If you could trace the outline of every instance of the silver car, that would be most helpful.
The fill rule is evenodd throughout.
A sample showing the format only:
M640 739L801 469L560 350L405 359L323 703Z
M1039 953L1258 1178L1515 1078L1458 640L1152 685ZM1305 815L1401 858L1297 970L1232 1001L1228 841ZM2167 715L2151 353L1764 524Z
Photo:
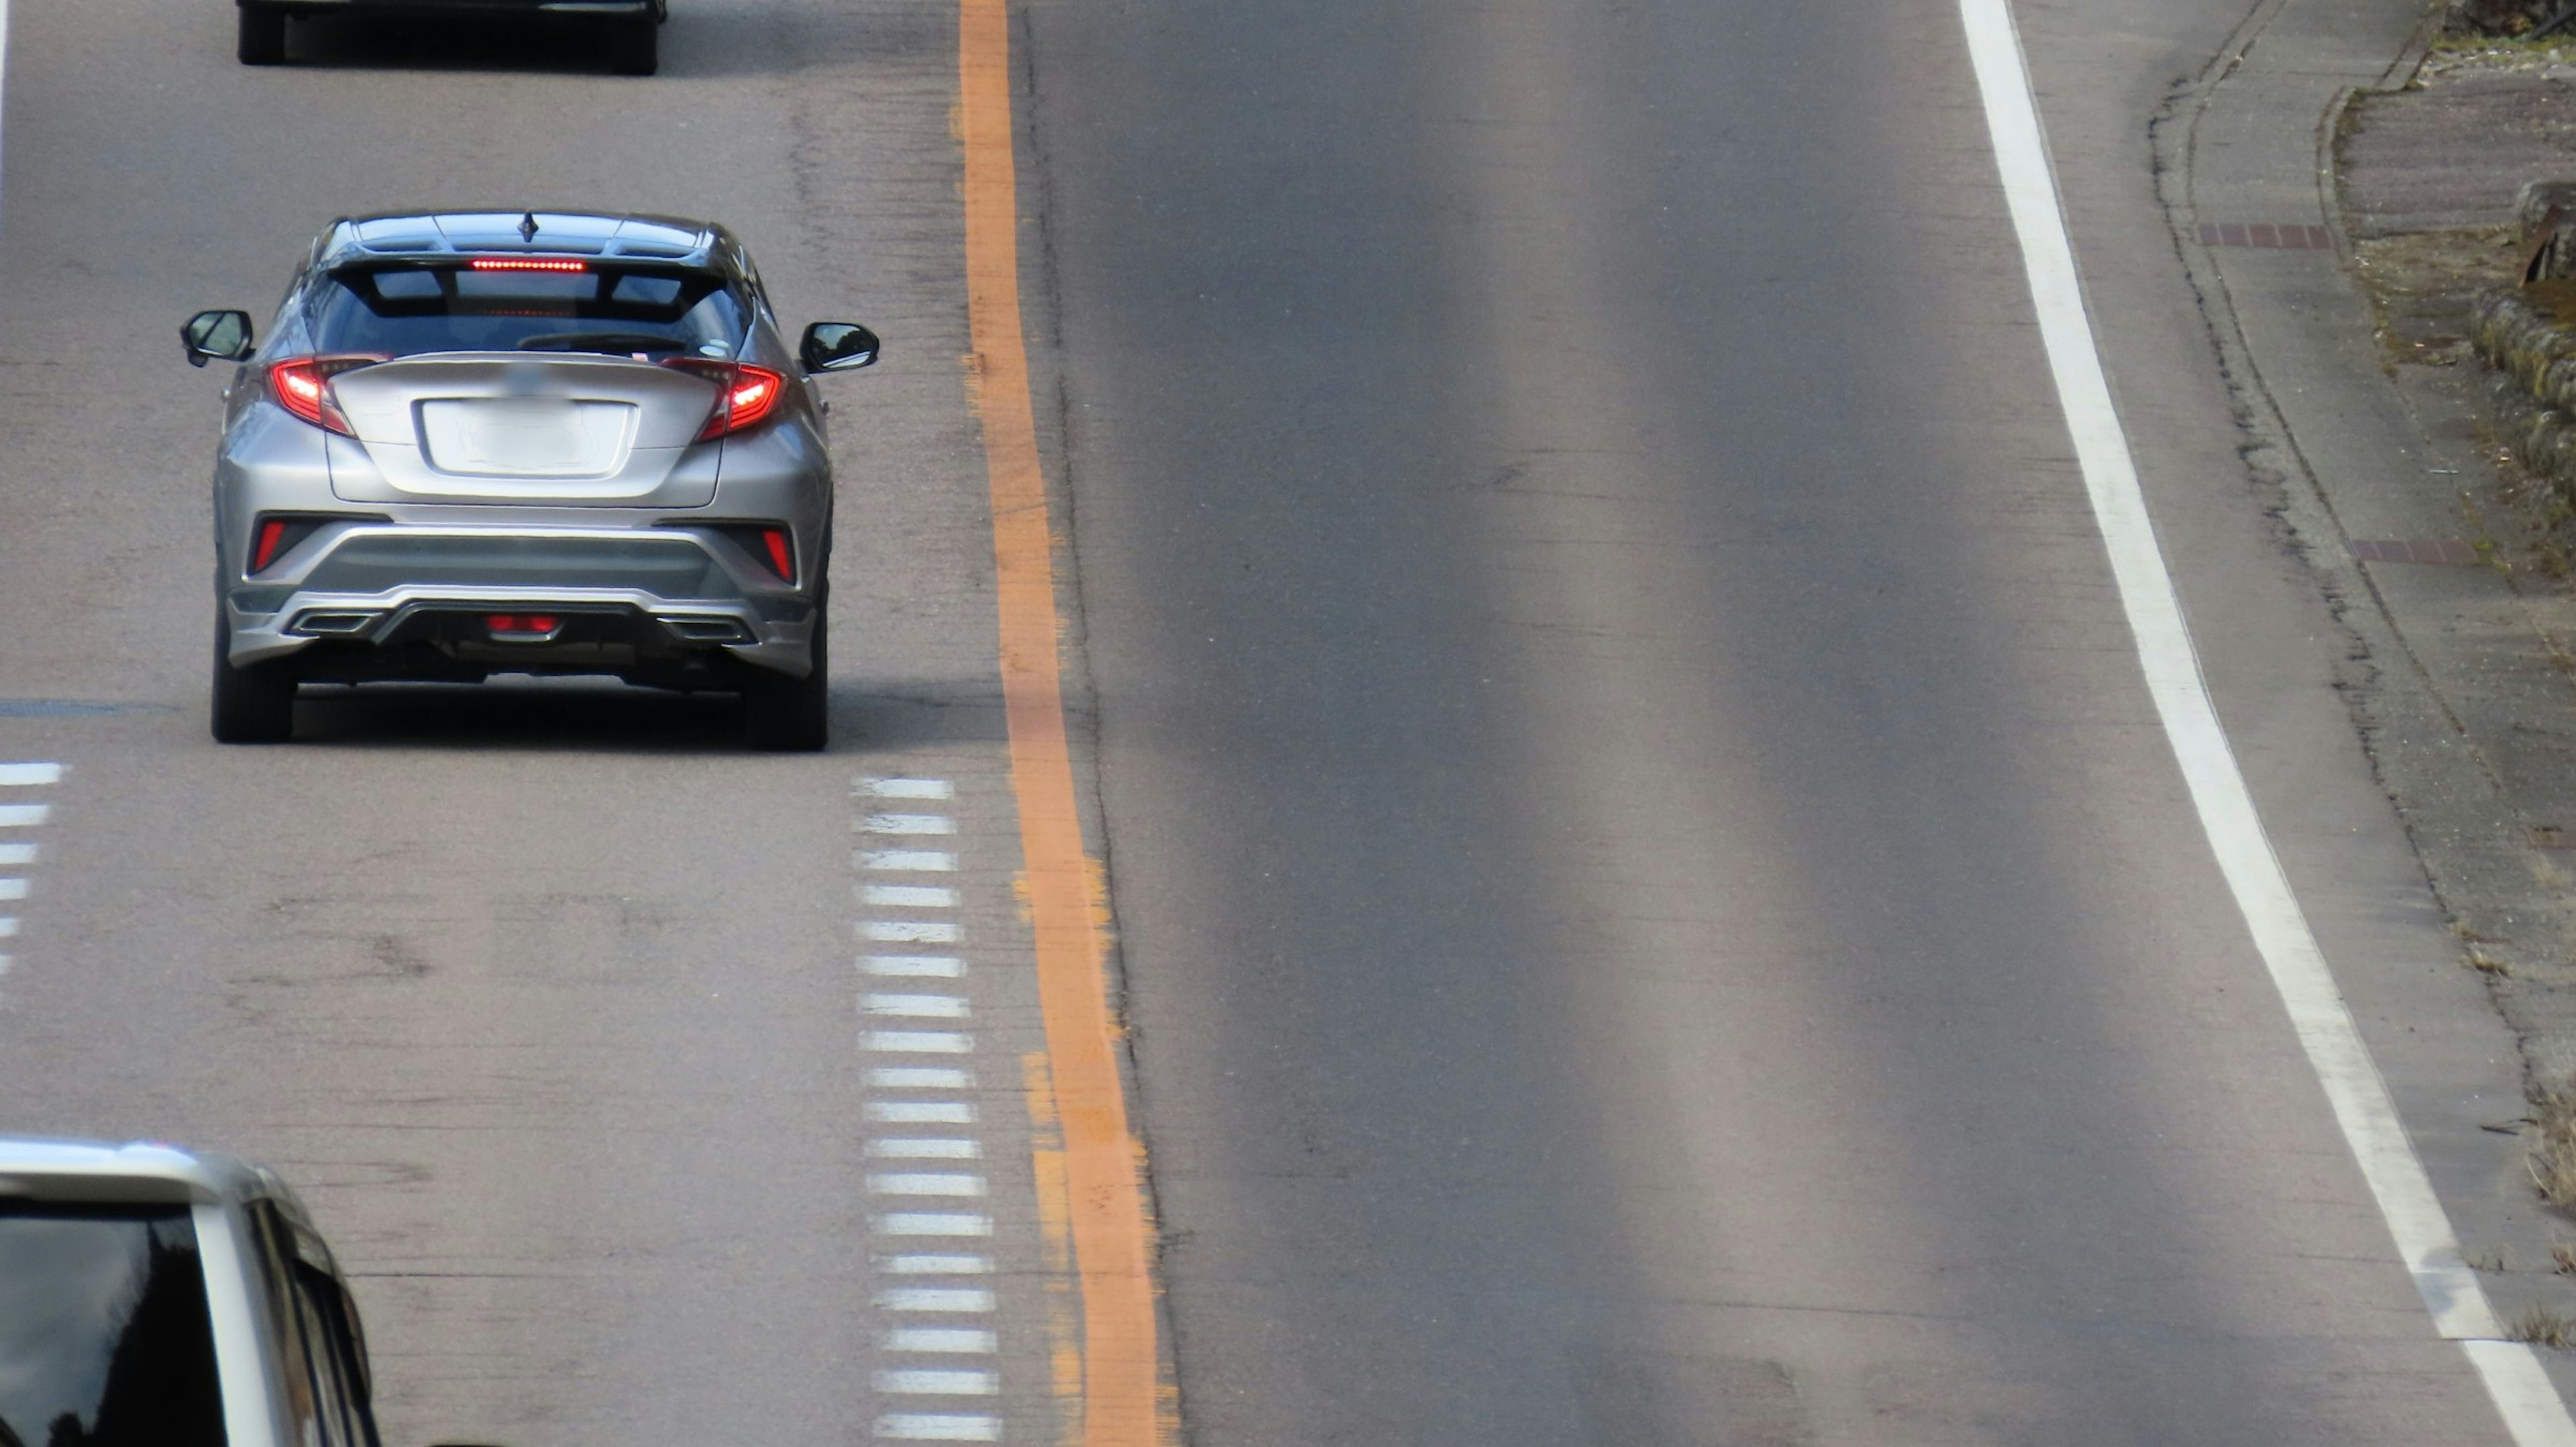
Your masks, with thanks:
M606 674L651 687L738 692L754 747L816 750L826 742L827 623L833 487L816 376L872 365L880 343L863 325L817 322L790 352L747 253L723 227L666 217L479 212L342 219L316 239L262 344L243 311L203 311L182 329L190 362L236 361L214 478L216 590L212 733L223 742L286 741L302 682L478 681L495 674Z
M58 1447L152 1444L157 1447L377 1447L367 1355L356 1310L334 1259L292 1191L271 1172L226 1157L162 1147L0 1138L0 1444Z

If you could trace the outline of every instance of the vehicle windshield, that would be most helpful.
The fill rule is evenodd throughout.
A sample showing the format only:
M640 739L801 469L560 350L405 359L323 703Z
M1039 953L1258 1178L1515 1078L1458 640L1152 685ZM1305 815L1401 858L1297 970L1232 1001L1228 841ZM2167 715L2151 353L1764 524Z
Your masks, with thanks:
M751 310L716 274L671 269L486 258L481 262L340 269L314 286L306 316L317 353L403 356L458 351L556 351L644 357L650 361L673 355L731 358L740 352ZM563 269L528 269L540 264Z
M186 1206L96 1207L0 1201L0 1444L47 1447L220 1447L225 1440L206 1287L191 1218Z

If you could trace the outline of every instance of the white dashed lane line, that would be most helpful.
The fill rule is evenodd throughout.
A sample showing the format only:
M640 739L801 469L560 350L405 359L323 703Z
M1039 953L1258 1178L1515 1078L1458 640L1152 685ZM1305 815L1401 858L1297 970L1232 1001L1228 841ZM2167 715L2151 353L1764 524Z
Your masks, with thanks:
M38 860L38 844L23 834L45 825L50 820L51 804L24 798L22 792L58 786L66 770L62 764L50 762L0 762L0 806L0 906L13 906L29 897L31 886L28 871ZM0 915L0 974L6 974L15 962L4 946L19 935L20 915L13 908Z
M983 1160L983 1142L962 1129L977 1126L975 1055L968 959L960 952L959 889L906 876L957 873L959 853L907 842L957 834L951 814L885 809L886 801L949 801L956 793L948 779L862 778L855 782L855 831L871 840L852 854L857 938L865 945L904 948L861 953L856 964L865 981L856 998L859 1051L869 1059L865 1154L873 1161L953 1165ZM875 1258L878 1310L906 1320L880 1340L889 1363L872 1378L880 1408L872 1433L879 1441L1001 1441L1003 1419L994 1412L961 1410L969 1399L999 1397L1001 1376L987 1361L998 1354L998 1333L972 1322L996 1312L996 1293L968 1282L994 1273L992 1258L958 1248L993 1236L993 1216L963 1207L989 1197L987 1178L972 1170L895 1169L867 1175L866 1194L887 1208L871 1218L871 1233L897 1248ZM901 1057L952 1057L956 1064L896 1063ZM946 1323L913 1324L918 1317L953 1319Z

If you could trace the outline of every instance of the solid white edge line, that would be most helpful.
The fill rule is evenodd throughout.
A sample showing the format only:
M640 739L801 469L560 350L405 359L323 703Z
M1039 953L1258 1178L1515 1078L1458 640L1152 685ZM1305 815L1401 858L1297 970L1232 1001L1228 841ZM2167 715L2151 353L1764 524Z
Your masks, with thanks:
M2461 1341L2515 1441L2525 1447L2576 1447L2576 1426L2529 1346L2505 1341L2482 1287L2460 1256L2456 1238L2276 855L2214 707L2143 496L2133 454L2117 414L2089 315L2025 56L2008 0L1959 0L1968 46L2054 382L2149 689L2214 854L2342 1130L2441 1336Z

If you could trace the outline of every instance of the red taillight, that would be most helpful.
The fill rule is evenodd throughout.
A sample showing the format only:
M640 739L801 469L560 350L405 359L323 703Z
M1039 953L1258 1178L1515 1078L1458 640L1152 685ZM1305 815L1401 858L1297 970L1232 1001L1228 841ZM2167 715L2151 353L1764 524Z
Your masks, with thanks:
M386 360L376 355L292 358L271 364L267 374L270 395L281 407L305 421L342 435L353 435L351 427L332 396L329 382L339 374Z
M255 573L266 569L277 557L286 532L286 523L279 519L268 519L261 523L257 532L249 571Z
M746 430L772 417L784 398L787 379L783 374L757 366L695 358L672 358L664 364L705 377L719 386L719 396L697 440L706 441Z
M782 581L794 582L794 560L788 533L784 529L772 527L761 529L761 539L769 564Z
M556 632L561 625L561 619L553 615L503 615L487 615L486 622L489 633L497 638L543 638Z
M581 273L588 271L588 265L585 261L566 259L508 257L480 257L470 261L470 269L482 272L526 272Z

